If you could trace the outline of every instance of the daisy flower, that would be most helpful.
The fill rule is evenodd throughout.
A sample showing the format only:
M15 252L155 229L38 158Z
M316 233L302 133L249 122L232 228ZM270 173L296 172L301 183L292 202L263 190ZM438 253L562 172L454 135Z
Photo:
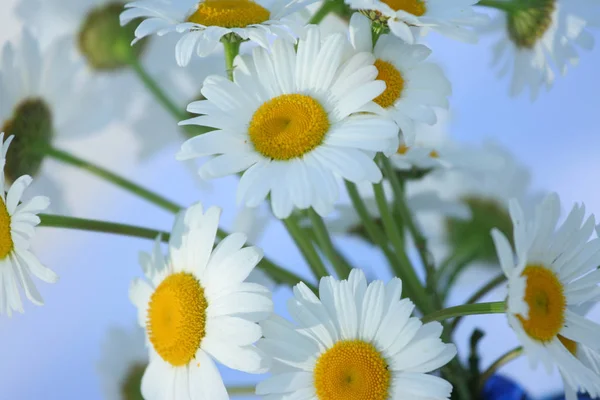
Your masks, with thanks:
M213 358L230 368L251 373L261 373L267 371L261 352L252 345L262 336L261 328L255 323L270 316L273 306L269 291L262 286L244 281L262 257L262 252L256 247L242 248L247 238L242 232L229 235L212 250L218 227L220 209L212 207L205 211L198 202L177 217L170 239L168 259L164 259L157 242L153 254L142 257L142 266L148 280L134 280L130 290L130 298L138 310L138 323L146 329L150 362L143 376L141 389L145 399L209 399L214 400L229 399Z
M137 18L145 18L135 31L136 41L154 33L161 35L175 31L183 34L176 47L176 58L179 65L187 65L195 51L201 57L208 55L217 47L223 37L230 34L236 35L243 40L249 40L268 48L270 33L294 42L294 32L301 33L301 27L292 18L285 18L303 9L316 0L166 0L140 0L126 4L126 9L121 15L121 23L126 24Z
M495 45L493 62L498 66L500 76L504 76L512 71L510 94L514 96L518 95L528 87L532 101L536 99L541 88L550 89L555 79L555 71L566 74L569 64L576 65L579 60L577 49L592 50L594 39L588 28L599 24L589 17L600 15L600 5L595 0L543 0L534 4L511 8L501 13L484 31L498 35L499 39Z
M0 133L1 153L0 163L3 173L0 173L0 227L2 231L0 235L0 313L11 316L13 311L24 312L18 285L22 287L28 299L36 305L43 305L43 300L31 278L31 274L48 283L55 283L59 277L51 270L43 265L30 251L31 241L35 232L35 227L41 221L37 214L47 209L50 201L47 197L36 196L27 201L22 201L23 194L32 181L31 177L27 175L19 177L7 188L4 181L7 150L15 137L11 136L4 142L4 133Z
M509 324L513 328L533 367L541 362L549 372L553 366L557 367L567 388L571 391L580 391L588 393L593 397L600 397L600 375L586 366L571 353L573 346L564 339L587 347L596 351L600 350L597 339L600 326L584 317L571 307L591 301L597 301L600 297L600 275L597 268L600 263L600 239L589 241L594 229L594 218L592 214L584 223L585 206L575 205L564 222L557 227L560 211L560 202L557 194L550 194L536 208L534 216L526 214L516 200L510 201L510 214L514 228L514 254L507 237L497 229L491 231L502 269L508 280L507 313Z
M473 43L477 41L477 34L470 27L481 24L487 20L487 16L474 12L474 7L479 0L344 0L348 5L354 9L360 10L376 22L386 24L393 34L409 44L413 44L415 40L411 27L424 27L455 39Z
M108 331L101 350L101 358L97 366L97 370L100 376L103 392L106 399L134 400L141 399L141 380L148 363L148 352L145 345L145 333L138 325L134 329L128 330L120 328L112 328Z
M384 34L380 36L374 48L370 20L360 13L356 13L351 17L350 26L350 38L353 46L357 52L372 52L375 57L375 65L378 71L377 79L386 82L386 90L373 100L372 111L385 116L394 120L402 131L405 142L410 146L415 140L415 124L420 122L432 125L437 122L436 114L433 107L449 108L447 97L451 94L451 85L439 65L425 61L431 53L430 49L423 45L413 45L405 43L396 37Z
M270 399L358 399L448 399L452 390L451 384L440 377L426 374L445 365L456 355L456 346L441 342L442 325L436 322L424 324L411 315L415 307L409 299L400 299L402 284L398 277L385 284L381 281L374 281L368 285L362 270L353 270L347 280L337 281L330 277L322 278L319 289L320 299L303 282L293 288L294 296L287 305L295 324L275 316L261 323L264 336L257 345L273 358L272 376L257 384L256 393Z
M339 195L337 176L355 182L379 182L383 176L373 159L377 151L391 153L398 148L397 127L392 121L377 115L354 114L385 90L385 82L375 80L378 71L373 64L375 58L369 53L349 54L347 40L342 34L331 35L321 41L318 26L309 26L305 39L299 41L296 53L294 44L276 39L271 52L263 48L254 48L253 57L237 57L233 82L221 77L207 77L201 92L207 99L189 104L188 111L197 114L205 114L182 123L210 126L217 130L193 138L184 143L177 157L182 160L208 155L219 155L202 165L198 173L205 179L220 177L244 171L238 187L237 199L249 207L258 206L269 194L273 212L280 219L288 217L294 208L305 209L312 206L322 216L329 213Z

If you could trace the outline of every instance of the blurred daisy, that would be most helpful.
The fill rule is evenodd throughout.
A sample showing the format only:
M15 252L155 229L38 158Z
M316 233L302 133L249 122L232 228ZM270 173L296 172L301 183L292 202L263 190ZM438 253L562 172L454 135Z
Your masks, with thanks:
M451 94L451 85L438 65L425 61L431 53L430 49L423 45L409 45L391 35L381 35L373 49L373 42L371 26L369 19L363 15L356 13L352 17L350 23L350 39L355 50L359 52L373 52L378 73L377 79L386 82L386 90L373 100L372 111L392 119L396 122L403 134L404 141L410 146L415 141L415 123L420 122L432 125L437 122L436 114L433 107L449 108L447 97Z
M224 36L231 34L236 35L243 40L250 40L264 47L268 47L270 33L294 42L294 31L300 34L301 28L294 20L285 18L303 9L317 0L184 0L140 0L126 4L126 9L121 15L121 23L126 24L136 18L146 18L135 31L136 41L154 33L161 35L176 31L183 34L176 47L176 58L179 65L187 65L195 51L201 57L209 54L217 47Z
M509 322L534 367L541 362L549 372L556 365L568 390L590 393L591 397L600 397L600 375L586 366L569 351L574 348L565 339L598 351L597 335L600 326L569 308L590 301L597 301L600 297L600 275L597 268L600 263L600 239L588 241L594 229L594 217L590 216L584 223L585 206L575 205L565 221L556 228L560 214L560 202L557 194L550 194L536 208L534 217L525 213L517 201L510 201L510 213L514 228L515 255L507 237L496 228L492 232L501 266L508 279L507 313Z
M354 269L347 280L337 281L330 277L323 278L320 283L320 299L302 283L294 287L294 297L288 304L288 309L296 325L276 316L262 322L264 337L257 345L273 358L272 376L257 384L256 393L270 399L335 399L449 399L452 389L451 384L440 377L426 374L446 365L456 354L456 346L441 342L442 325L436 322L423 325L418 318L410 317L415 307L409 299L400 299L402 284L396 277L385 286L381 280L368 284L362 271Z
M224 239L212 250L218 226L220 209L212 207L204 212L202 205L197 203L178 216L169 241L169 259L164 260L158 242L152 255L145 255L141 260L147 280L135 280L130 288L130 297L138 309L139 324L146 328L150 352L150 363L144 374L141 387L144 398L149 400L171 398L180 400L203 398L218 400L228 398L223 381L212 358L230 368L251 373L261 373L267 371L261 352L252 345L262 336L261 329L255 322L268 318L273 306L269 291L262 286L244 281L262 257L262 252L256 247L242 248L247 238L243 233L235 233Z
M97 366L102 384L102 388L105 398L111 400L143 400L140 387L143 374L148 364L148 352L145 345L145 333L138 325L133 330L127 330L120 328L113 328L108 331L101 350L101 358Z
M354 9L360 10L376 22L386 24L393 34L409 44L413 44L415 40L411 27L424 27L458 40L469 42L477 42L477 36L475 32L467 27L478 25L487 20L486 15L474 12L474 6L479 1L475 0L344 0L347 4Z
M383 176L373 159L377 151L392 152L398 148L397 127L392 121L376 115L352 115L384 91L385 82L374 80L377 74L372 53L351 54L348 60L343 59L348 41L342 34L334 34L321 41L317 26L309 26L306 39L299 41L297 53L292 43L277 39L271 51L261 48L254 49L253 57L238 57L233 82L221 77L206 78L202 92L207 100L191 103L188 108L189 112L202 115L182 123L216 127L215 131L193 138L184 143L177 157L182 160L208 155L219 155L202 165L199 171L202 178L216 178L244 171L238 187L237 199L249 207L256 207L270 194L271 205L276 218L287 218L295 207L302 209L312 207L323 216L330 212L339 194L336 176L355 182L378 182Z
M591 50L594 44L594 39L588 28L598 26L598 19L593 17L600 15L600 4L593 0L542 0L534 4L513 6L501 12L497 19L484 29L485 31L498 34L500 38L494 47L494 63L499 66L499 75L503 76L512 71L510 92L513 96L521 93L525 88L529 88L531 100L536 99L541 88L551 89L557 69L562 75L566 74L569 64L576 65L579 60L577 49Z
M35 232L35 227L41 221L37 214L47 209L50 201L47 197L36 196L27 201L22 201L23 194L32 181L31 177L27 175L19 176L8 188L4 180L4 172L0 176L0 231L0 313L11 316L13 311L24 312L18 285L22 286L27 298L36 305L43 305L43 300L31 278L31 274L48 283L54 283L58 280L58 276L48 268L42 265L30 250L31 241ZM4 133L0 133L1 153L0 164L3 172L6 165L6 157L9 146L13 140L13 135L4 142Z

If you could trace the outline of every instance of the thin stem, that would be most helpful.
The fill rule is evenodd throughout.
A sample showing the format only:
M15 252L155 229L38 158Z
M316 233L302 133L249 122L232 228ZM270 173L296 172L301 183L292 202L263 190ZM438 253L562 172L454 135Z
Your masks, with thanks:
M168 241L170 237L169 233L152 229L145 228L137 226L123 224L104 221L63 216L47 214L38 214L41 220L39 227L49 227L71 229L123 235L148 239L156 239L160 234L162 241Z
M505 313L506 309L505 301L499 302L491 302L485 303L467 304L446 308L424 316L421 320L425 323L433 321L441 321L452 318L461 316L472 315L486 314Z
M479 390L482 390L487 380L500 368L504 365L513 360L517 358L523 354L523 347L518 347L509 351L496 360L480 377L479 384Z
M229 79L233 81L234 62L235 58L239 53L241 42L237 40L223 40L225 59L226 69Z
M479 6L483 6L487 7L494 8L505 11L512 11L514 8L513 2L509 1L497 0L481 0L476 4Z
M283 220L282 220L288 231L307 262L317 281L326 276L330 275L317 251L315 249L310 239L305 236L295 217L293 215Z
M83 169L136 195L168 211L175 213L179 211L181 207L175 203L157 194L134 183L118 175L92 163L77 157L65 151L51 147L40 149L47 155L61 162Z
M232 396L251 395L255 394L255 386L227 386L226 389L229 395Z
M465 304L473 304L480 300L483 296L506 280L506 276L504 274L500 274L494 278L478 290L467 300ZM450 327L450 334L454 331L459 323L462 319L462 316L458 316L452 323Z
M318 25L332 10L338 6L334 0L325 0L322 5L315 13L308 22L308 24L313 24Z
M324 254L329 260L334 268L339 279L346 279L349 275L352 268L343 257L341 257L338 251L335 247L326 226L321 217L317 214L315 210L311 208L308 211L308 215L311 221L313 230L318 244Z

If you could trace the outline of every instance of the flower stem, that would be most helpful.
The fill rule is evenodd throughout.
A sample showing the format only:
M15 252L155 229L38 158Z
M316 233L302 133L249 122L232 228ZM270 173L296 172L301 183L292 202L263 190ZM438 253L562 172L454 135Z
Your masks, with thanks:
M255 394L255 386L227 386L226 389L229 395L232 396L251 395Z
M505 301L494 302L470 304L466 304L443 309L430 314L426 315L421 319L423 323L434 321L441 321L452 318L469 315L489 314L500 313L505 313L506 309Z
M330 275L317 251L315 249L310 239L306 237L299 225L296 216L292 215L289 217L282 220L290 235L303 255L315 277L318 281L323 277Z
M478 290L467 300L465 304L474 304L482 298L483 296L506 280L506 276L502 273L501 273L486 284ZM458 316L460 317L455 318L450 327L450 334L454 331L461 320L462 320L462 316Z
M227 73L230 80L233 81L234 62L235 58L239 53L241 42L235 39L229 40L224 39L222 42L224 47L225 60L226 68Z
M181 207L175 203L126 179L99 166L93 164L87 161L77 157L65 151L52 147L48 147L41 150L47 155L66 164L81 168L122 188L166 210L174 213L179 211Z
M47 214L38 214L41 220L39 227L49 227L81 230L105 233L109 233L148 239L155 239L160 235L163 241L169 241L170 234L166 232L130 225L97 220L87 219Z
M513 360L517 358L523 354L523 347L518 347L509 351L496 360L480 377L479 384L479 388L481 392L484 386L486 381L500 368L504 365Z
M312 24L317 25L331 12L338 6L337 2L334 0L325 0L322 5L315 13L308 22L308 24Z
M325 224L320 216L312 208L308 210L308 214L311 221L313 230L318 244L321 249L333 266L339 279L346 279L349 275L352 268L343 257L339 254L332 241Z
M479 6L483 6L487 7L494 8L505 11L511 11L515 8L512 1L497 0L481 0L476 4Z

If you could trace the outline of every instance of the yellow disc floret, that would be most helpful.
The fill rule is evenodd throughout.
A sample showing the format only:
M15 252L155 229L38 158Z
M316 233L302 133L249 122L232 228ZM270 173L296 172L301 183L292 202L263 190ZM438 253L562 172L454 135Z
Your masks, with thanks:
M174 366L182 366L188 364L194 357L205 335L206 321L206 311L208 304L204 294L204 290L197 279L190 273L181 272L170 275L157 287L150 300L149 305L147 327L150 340L156 351L164 360Z
M316 100L310 96L301 94L284 94L264 103L254 114L250 122L248 133L251 141L257 151L266 157L277 160L287 160L300 157L311 151L322 143L330 127L328 116L322 105Z
M554 272L540 265L528 265L523 272L523 276L526 277L525 301L528 305L529 309L529 314L528 319L518 316L526 333L533 339L542 342L548 342L554 339L561 330L564 324L566 307L566 299L563 286Z
M5 259L8 255L13 249L14 245L12 238L11 231L11 218L7 209L6 205L0 197L0 259Z
M270 19L270 11L251 0L205 0L200 2L196 11L188 17L188 22L191 22L206 26L216 26L228 28L241 28L256 24L260 24Z
M417 16L421 16L425 14L426 10L426 6L425 1L421 0L381 0L391 8L396 11L403 11Z
M386 88L383 93L373 100L374 102L384 108L392 107L401 96L404 88L404 80L402 75L395 66L388 62L380 59L377 59L374 64L378 71L378 75L376 79L386 82Z
M389 391L391 380L391 374L386 361L381 354L372 344L357 340L339 341L319 357L314 370L314 380L318 400L384 400L389 398Z

